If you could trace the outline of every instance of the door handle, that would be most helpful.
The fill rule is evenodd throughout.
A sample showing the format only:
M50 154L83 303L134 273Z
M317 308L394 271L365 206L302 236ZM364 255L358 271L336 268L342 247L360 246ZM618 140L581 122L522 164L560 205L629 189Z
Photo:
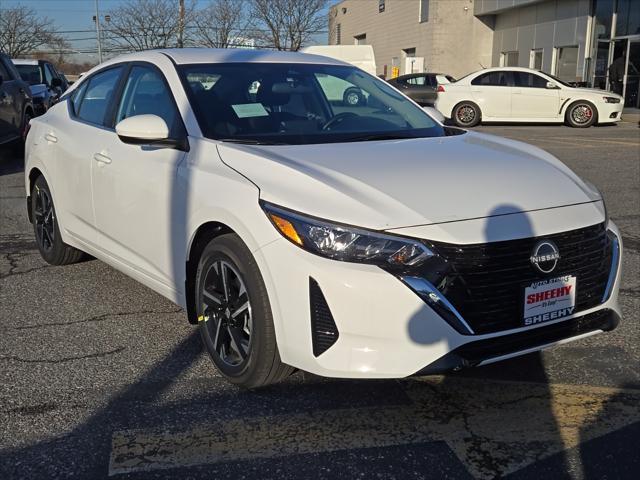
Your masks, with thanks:
M49 142L53 143L57 143L58 140L56 136L52 133L47 133L44 135L44 139Z
M104 153L100 152L102 153L95 153L93 157L99 164L110 164L112 160L109 156Z
M522 94L522 90L518 89L513 89L512 92L514 94Z

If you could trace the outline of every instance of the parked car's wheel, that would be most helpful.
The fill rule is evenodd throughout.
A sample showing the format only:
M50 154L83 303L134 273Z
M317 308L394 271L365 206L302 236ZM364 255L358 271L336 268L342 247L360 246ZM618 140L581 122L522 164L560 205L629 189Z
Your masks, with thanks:
M364 97L361 91L357 88L350 87L346 90L343 95L343 102L345 105L354 106L361 105L364 101Z
M20 132L22 137L23 143L26 139L26 137L29 130L29 124L31 120L33 117L31 110L27 109L24 114Z
M575 128L587 128L594 124L597 120L597 108L590 102L581 100L573 103L566 110L565 118L568 125Z
M39 176L35 182L31 194L31 210L34 230L37 247L43 259L50 264L55 265L64 265L74 263L79 261L84 257L84 252L76 249L63 242L61 236L51 192L43 176Z
M247 388L253 388L275 383L289 376L295 369L281 362L277 346L270 305L263 279L251 252L236 234L226 234L213 239L205 248L200 259L196 275L196 307L202 340L215 366L231 382Z
M453 108L452 115L452 119L455 124L460 127L467 128L473 127L479 124L481 120L481 112L479 106L472 102L466 101L458 104Z

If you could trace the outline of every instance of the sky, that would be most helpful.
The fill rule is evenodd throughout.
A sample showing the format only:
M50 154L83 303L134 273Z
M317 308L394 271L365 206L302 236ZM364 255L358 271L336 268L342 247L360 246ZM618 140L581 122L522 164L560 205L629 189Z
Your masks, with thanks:
M16 6L25 6L30 7L53 20L58 30L64 32L63 36L68 39L74 50L83 51L96 50L95 25L92 19L95 14L95 0L0 0L0 9L10 8ZM127 0L98 0L99 9L102 15L109 10L116 8ZM74 56L77 61L97 62L97 53L86 53ZM326 43L326 34L319 34L313 43ZM200 4L207 4L208 0L196 0Z

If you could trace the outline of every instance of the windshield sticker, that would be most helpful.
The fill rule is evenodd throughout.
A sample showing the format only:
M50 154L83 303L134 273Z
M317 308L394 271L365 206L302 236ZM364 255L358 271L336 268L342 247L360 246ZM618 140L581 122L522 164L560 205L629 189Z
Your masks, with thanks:
M232 105L233 110L239 118L244 118L257 117L268 116L269 114L261 103L251 103L247 104L240 104Z

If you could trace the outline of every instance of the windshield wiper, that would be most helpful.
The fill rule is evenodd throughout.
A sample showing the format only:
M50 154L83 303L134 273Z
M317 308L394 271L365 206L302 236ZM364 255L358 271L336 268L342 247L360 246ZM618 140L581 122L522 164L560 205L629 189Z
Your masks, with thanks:
M346 142L369 141L384 140L407 139L414 139L419 137L409 135L393 134L386 133L388 134L371 134L359 136L349 137L343 140Z
M287 143L270 141L262 141L254 139L230 138L222 138L217 140L224 142L241 144L252 145L287 145Z

